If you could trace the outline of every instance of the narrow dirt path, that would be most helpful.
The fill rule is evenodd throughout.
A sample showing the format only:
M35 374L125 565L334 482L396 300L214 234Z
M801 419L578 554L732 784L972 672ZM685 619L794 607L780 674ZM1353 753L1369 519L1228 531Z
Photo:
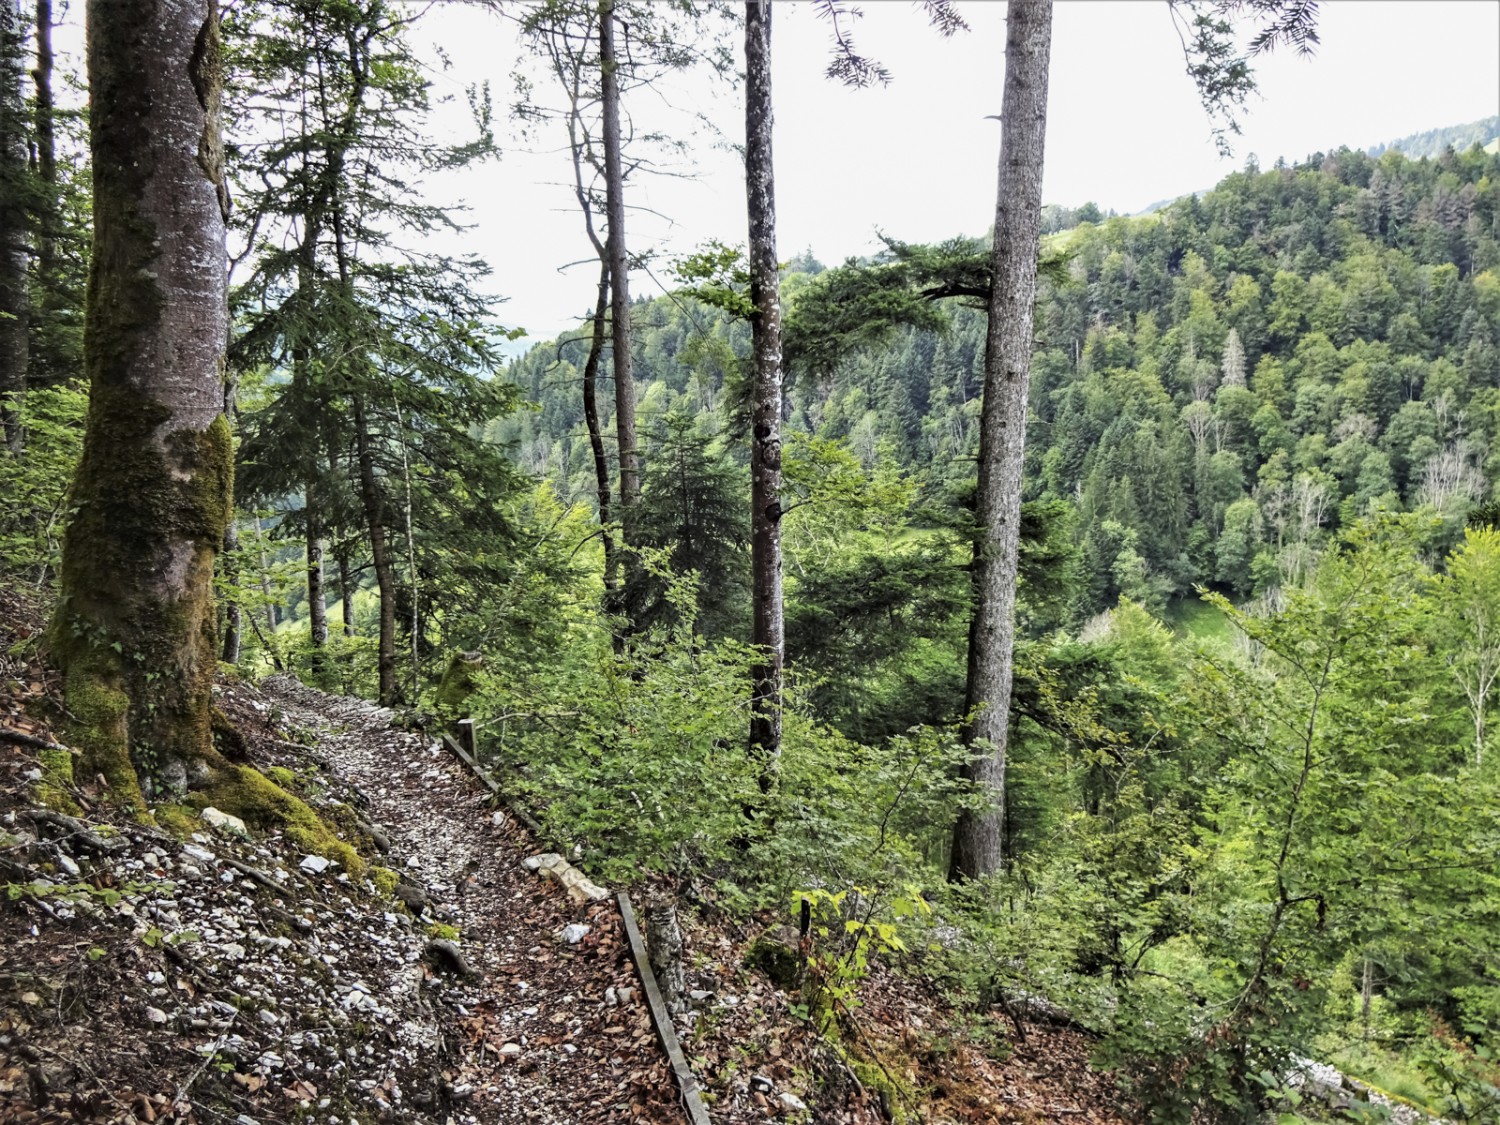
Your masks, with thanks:
M319 739L317 750L369 800L365 814L390 840L389 864L427 900L423 915L441 937L439 926L456 927L463 956L477 975L465 978L450 970L433 976L427 987L458 1013L463 1064L449 1079L467 1098L465 1109L484 1122L571 1125L599 1122L675 1122L683 1119L668 1066L649 1022L614 902L576 907L555 883L538 880L520 862L540 849L521 825L489 808L482 787L430 739L393 728L390 713L365 701L327 695L280 676L262 684L267 700ZM575 922L589 929L574 945L556 936Z

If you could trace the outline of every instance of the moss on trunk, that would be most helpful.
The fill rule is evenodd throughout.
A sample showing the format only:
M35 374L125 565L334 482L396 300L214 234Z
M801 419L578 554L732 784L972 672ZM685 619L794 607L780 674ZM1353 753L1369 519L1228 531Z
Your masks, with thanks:
M117 799L144 809L143 793L206 783L227 768L212 741L210 711L217 652L212 573L231 509L232 439L223 410L223 352L227 322L222 171L219 159L218 32L213 2L162 5L154 0L92 0L88 14L95 233L84 340L90 402L83 453L71 493L75 511L67 529L61 572L61 599L48 637L51 654L67 675L68 735L83 751L82 768L107 780Z
M81 810L71 794L74 783L74 761L72 753L67 749L49 750L38 750L37 759L43 775L35 785L35 796L43 804L58 811L71 815L80 815Z
M141 804L140 774L150 788L181 789L210 775L222 760L213 747L210 694L218 656L211 578L214 559L230 509L232 447L227 422L219 416L206 432L176 431L159 448L149 437L161 414L148 399L107 387L95 391L91 405L91 448L87 448L73 488L79 511L70 527L62 574L64 596L48 638L53 657L65 669L70 737L84 750L87 775L102 774L122 802Z
M441 719L448 720L459 718L466 714L468 702L478 689L477 673L484 668L484 659L481 653L459 651L452 655L433 696L433 708Z

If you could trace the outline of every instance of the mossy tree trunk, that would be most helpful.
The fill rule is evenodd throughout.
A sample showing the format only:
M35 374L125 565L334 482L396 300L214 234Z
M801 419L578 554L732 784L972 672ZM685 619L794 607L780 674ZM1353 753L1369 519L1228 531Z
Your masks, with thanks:
M28 266L33 218L30 207L27 124L24 93L25 23L16 0L0 0L0 426L7 449L18 455L24 442L19 407L27 386L29 350L29 297Z
M223 353L227 327L225 225L227 206L220 136L220 44L215 0L90 0L87 17L95 230L87 308L85 362L91 384L89 415L63 554L60 604L49 635L52 652L65 671L65 692L87 776L102 773L120 799L139 802L141 786L178 788L209 777L208 763L217 763L211 736L211 690L216 654L212 575L231 509L232 447L224 406Z

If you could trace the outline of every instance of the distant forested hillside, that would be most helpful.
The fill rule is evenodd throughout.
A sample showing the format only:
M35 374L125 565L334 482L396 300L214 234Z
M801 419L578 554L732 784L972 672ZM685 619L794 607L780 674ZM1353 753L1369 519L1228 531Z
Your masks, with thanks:
M1462 152L1477 144L1483 147L1500 138L1500 115L1495 115L1468 124L1429 130L1386 143L1374 146L1367 150L1368 155L1379 157L1389 150L1399 151L1411 159L1436 158L1442 155L1444 149L1451 147L1457 152Z
M1040 303L1027 454L1027 498L1065 508L1084 566L1069 607L1076 620L1109 606L1122 594L1158 609L1203 583L1241 599L1298 579L1329 534L1373 510L1430 507L1454 536L1469 509L1487 496L1500 464L1500 158L1471 151L1416 162L1393 150L1379 157L1343 149L1306 164L1235 173L1201 197L1184 197L1151 216L1102 218L1098 211L1048 243L1068 255L1068 281L1046 287ZM959 494L972 472L984 334L983 314L954 301L944 331L899 330L887 344L863 351L823 381L792 372L787 408L791 432L833 440L870 473L896 474L927 500ZM748 346L748 329L688 297L662 297L638 306L636 347L643 429L665 440L672 416L687 419L707 439L731 426L738 365ZM512 376L541 409L496 422L490 436L516 441L520 466L563 483L568 494L585 498L592 489L578 379L585 343L542 344L513 365ZM788 303L821 267L806 254L788 265ZM737 472L739 445L727 440L720 460Z

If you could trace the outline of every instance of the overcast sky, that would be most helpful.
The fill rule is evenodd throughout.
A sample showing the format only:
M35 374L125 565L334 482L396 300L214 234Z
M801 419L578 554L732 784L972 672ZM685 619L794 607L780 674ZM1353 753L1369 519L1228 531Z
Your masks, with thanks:
M1059 0L1055 14L1044 200L1073 206L1089 200L1124 213L1213 184L1254 153L1264 167L1342 145L1360 147L1500 112L1500 0L1330 0L1321 6L1321 47L1312 61L1277 53L1256 65L1261 91L1249 106L1233 160L1218 157L1163 0ZM998 146L1003 77L1004 4L959 3L971 30L944 41L931 31L914 5L903 0L866 0L854 34L862 51L878 58L894 75L889 87L849 91L824 79L829 30L801 3L777 2L774 29L775 152L781 254L786 258L809 246L825 263L873 250L877 228L911 241L985 232L993 215ZM570 193L565 151L543 133L528 152L508 137L501 122L502 159L434 186L438 195L461 197L473 208L466 243L494 265L491 289L508 297L500 319L526 328L533 339L549 337L592 304L593 267L562 268L590 255ZM626 223L633 249L655 246L665 260L710 237L742 243L746 225L739 158L730 146L744 135L738 91L703 80L679 80L662 98L639 96L625 108L644 124L690 129L690 115L665 109L665 102L707 115L724 134L717 148L703 137L696 180L642 178L630 188L635 210ZM505 24L464 4L450 3L435 10L422 33L441 42L453 65L435 81L446 92L489 79L498 109L508 103L517 48ZM632 277L634 293L660 292L650 276Z

